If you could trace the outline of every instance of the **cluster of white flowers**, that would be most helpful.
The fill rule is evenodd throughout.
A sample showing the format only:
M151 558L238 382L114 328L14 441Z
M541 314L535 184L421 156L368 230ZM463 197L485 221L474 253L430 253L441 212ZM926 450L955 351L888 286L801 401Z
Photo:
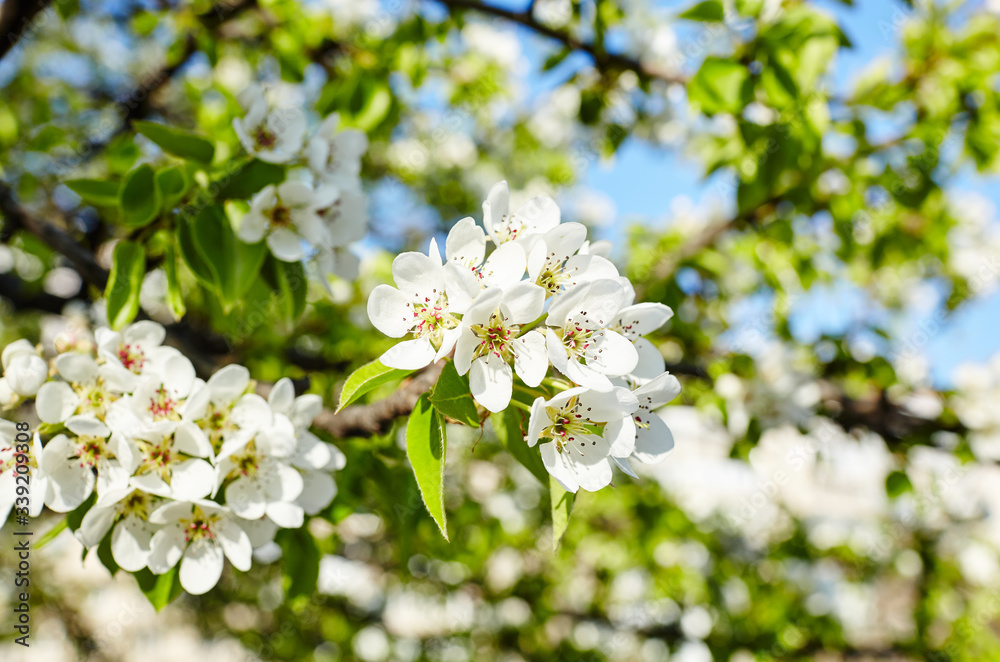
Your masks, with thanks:
M237 569L248 570L253 550L271 544L278 528L301 528L305 516L325 509L337 492L331 472L344 466L344 454L311 433L308 426L323 408L319 395L295 396L290 379L277 381L266 400L255 393L247 368L232 364L217 371L207 382L196 377L192 363L175 348L164 346L165 328L153 322L139 321L119 333L103 327L95 332L95 343L86 340L60 345L60 353L47 363L27 341L17 341L3 351L4 381L18 389L12 404L32 395L46 434L54 434L43 446L37 435L30 459L32 516L44 505L56 512L72 512L96 495L75 534L86 547L93 547L109 536L114 562L130 573L146 567L158 575L167 572L180 561L179 578L184 589L193 594L205 593L219 581L225 555ZM0 428L0 482L13 479L13 423ZM5 522L12 502L0 503ZM15 493L4 489L4 500Z
M1000 459L1000 412L996 405L1000 396L1000 352L984 363L963 363L954 370L955 393L950 399L950 404L961 423L969 429L968 439L971 450L979 461L995 461Z
M326 286L330 274L353 280L358 274L358 259L348 248L365 236L367 221L367 201L360 182L361 159L368 147L367 137L364 132L352 129L338 130L339 117L335 112L325 119L311 138L306 139L307 121L302 109L272 107L260 85L251 85L239 96L246 115L233 121L234 129L247 152L264 161L294 166L287 180L278 186L267 185L253 197L250 210L243 218L237 233L242 242L254 243L264 240L274 257L287 262L309 261Z
M605 256L609 245L588 242L585 225L561 221L559 208L550 197L537 196L512 213L507 182L500 182L491 189L483 206L485 231L471 218L463 218L448 233L443 260L434 239L427 254L408 252L397 256L391 265L396 286L380 285L373 290L368 303L369 318L380 331L393 338L413 337L392 347L381 358L382 364L401 369L418 369L452 354L459 374L468 374L472 395L487 411L500 412L511 404L516 374L520 388L538 395L530 409L527 443L532 446L543 440L540 450L545 466L566 490L595 490L611 484L613 463L631 475L630 458L649 463L661 460L674 444L669 429L651 411L678 396L680 383L666 371L663 357L643 336L659 328L673 316L670 308L660 303L635 303L632 285ZM544 385L555 392L550 396L539 388ZM487 257L487 243L495 246Z

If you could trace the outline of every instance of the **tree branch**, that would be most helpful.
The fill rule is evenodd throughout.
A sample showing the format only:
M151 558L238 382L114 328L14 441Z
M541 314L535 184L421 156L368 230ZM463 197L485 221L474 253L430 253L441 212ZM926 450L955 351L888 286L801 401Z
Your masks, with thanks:
M522 12L515 11L482 3L475 0L432 0L444 5L450 10L471 10L511 21L559 42L569 49L586 53L592 58L596 67L604 71L616 70L621 71L628 70L634 72L642 78L663 80L668 82L684 84L687 80L683 76L627 56L608 52L594 44L582 41L572 35L548 26L536 20L531 12L532 7Z
M33 30L35 17L40 13L50 4L50 0L29 0L25 1L13 0L6 0L0 11L0 60L17 45L20 39Z
M352 405L336 413L326 409L313 421L313 427L327 432L336 438L359 437L368 437L388 431L395 419L410 413L421 395L433 386L445 364L443 360L431 365L410 379L403 382L396 392L384 399L367 405Z
M11 187L0 179L0 211L8 224L12 224L13 228L21 228L36 236L54 250L66 257L86 282L102 290L107 286L108 272L98 264L93 254L69 234L48 222L32 217L15 200Z

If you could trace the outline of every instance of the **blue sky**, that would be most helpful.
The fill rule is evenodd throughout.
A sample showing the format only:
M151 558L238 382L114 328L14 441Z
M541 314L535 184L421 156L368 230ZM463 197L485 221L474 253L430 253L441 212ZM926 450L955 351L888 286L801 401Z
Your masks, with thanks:
M663 223L672 200L684 195L698 203L710 202L717 194L703 178L699 165L674 152L652 147L638 140L629 140L620 149L613 163L593 163L582 178L587 187L607 194L617 207L617 227L636 220L652 224ZM1000 335L995 330L1000 324L1000 292L969 305L947 317L944 322L931 324L926 312L896 326L897 332L907 336L922 328L934 328L928 350L934 381L947 387L953 367L964 361L984 361L1000 349ZM881 2L861 1L850 7L834 0L819 3L834 14L854 47L840 53L834 69L834 84L839 91L848 91L859 73L877 58L893 56L897 49L898 29L908 10L902 2L888 0ZM843 312L858 305L858 293L848 287L834 287L803 307L795 326L802 340L808 341L820 331L831 333L844 329L853 321L853 315L831 313L837 307ZM960 174L954 189L977 192L987 196L1000 208L1000 177L984 178L972 171ZM526 56L532 61L534 73L553 47L550 41L519 27L518 31ZM569 60L549 74L530 73L527 83L532 95L540 94L565 79L566 71L581 61ZM893 126L890 118L880 118L874 127L877 132L892 133ZM494 0L494 4L522 10L525 3L514 0ZM681 9L692 2L659 2L661 7ZM693 33L682 32L677 35L681 43ZM978 3L972 2L966 11L973 11ZM680 30L698 30L697 26Z

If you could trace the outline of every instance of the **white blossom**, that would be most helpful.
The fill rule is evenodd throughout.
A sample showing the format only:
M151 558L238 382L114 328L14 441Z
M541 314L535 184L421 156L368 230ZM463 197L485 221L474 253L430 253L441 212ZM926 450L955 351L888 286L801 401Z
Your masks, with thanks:
M13 393L23 397L31 397L35 396L48 377L48 367L45 362L38 354L34 346L26 340L20 339L6 346L2 353L3 378L6 385Z
M158 527L149 522L149 516L161 501L159 498L131 487L127 487L103 493L92 508L85 514L74 536L87 548L98 546L111 530L110 546L113 559L123 569L129 572L136 572L147 566L150 550L150 541Z
M27 511L30 517L37 517L43 509L48 479L39 466L37 461L41 456L43 450L39 434L35 432L32 437L32 442L27 453L20 457L16 447L18 430L13 422L0 419L0 527L5 523L13 506L24 507L24 502L17 503L18 496L17 485L27 485ZM28 467L23 474L17 471L18 458ZM18 480L19 474L25 478Z
M550 306L546 322L546 340L549 357L554 367L576 384L602 391L609 391L613 386L608 376L621 376L634 371L638 361L638 355L632 343L621 334L609 328L613 324L627 297L625 290L617 280L601 279L577 286L556 299Z
M306 183L298 181L286 181L276 187L272 185L266 186L254 196L249 212L244 216L236 234L244 242L254 244L265 238L269 249L278 259L288 262L296 262L307 257L306 245L317 247L329 247L332 243L332 234L320 215L320 210L335 203L340 193L335 187L327 186L315 190Z
M239 523L238 518L227 509L211 501L196 500L165 503L150 514L149 522L163 526L151 538L148 566L154 574L164 574L180 562L179 579L183 588L191 594L200 595L214 587L221 576L225 557L239 570L245 571L250 569L252 549L249 537Z
M513 384L512 362L516 373L526 385L533 387L541 383L548 369L548 362L544 337L540 332L531 330L521 335L520 327L534 321L542 315L545 301L545 291L539 286L526 282L521 282L504 290L497 287L489 288L477 297L463 317L455 350L455 366L460 374L470 373L470 386L473 395L478 402L491 411L498 412L506 408L511 399Z
M412 339L399 343L385 352L380 359L384 365L401 369L418 369L450 353L457 339L459 321L456 315L463 311L450 305L446 285L450 278L434 245L431 256L415 252L403 253L394 259L392 267L393 277L397 287L378 285L370 295L367 308L369 317L375 327L388 336L396 338L412 335Z
M483 205L484 226L492 241L499 246L509 241L526 241L550 230L560 224L560 211L554 200L546 196L533 197L512 213L509 208L510 191L506 181L502 181L491 188Z
M309 140L306 150L310 169L319 179L336 185L341 188L349 188L357 185L361 168L361 159L368 147L368 141L365 133L355 129L338 130L339 116L334 112L324 120L317 131Z
M576 387L559 393L549 400L539 397L533 403L529 420L527 442L530 447L545 439L549 440L539 446L543 463L551 475L568 491L575 492L582 488L587 491L596 491L610 484L612 478L611 457L629 451L634 442L635 428L628 425L629 415L638 409L637 397L624 387L616 387L609 392L602 393L582 387Z
M284 163L296 158L302 148L306 129L306 119L303 112L296 108L272 108L266 99L263 89L258 85L251 85L240 94L239 100L245 112L245 117L233 119L233 126L241 143L247 152L264 161L275 163Z

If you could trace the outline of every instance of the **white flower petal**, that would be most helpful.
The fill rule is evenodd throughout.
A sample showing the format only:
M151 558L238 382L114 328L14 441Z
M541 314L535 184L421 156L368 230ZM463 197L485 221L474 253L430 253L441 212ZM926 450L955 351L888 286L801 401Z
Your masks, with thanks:
M397 288L412 300L423 301L427 299L435 301L438 295L444 291L443 269L439 261L421 253L415 252L406 252L397 256L393 261L392 268L393 277Z
M496 286L504 288L510 287L522 279L525 273L527 260L523 247L513 242L509 242L498 247L486 260L480 270L481 279L484 286Z
M485 254L486 237L484 232L471 217L466 217L457 222L448 233L445 246L446 258L450 261L454 261L470 267L478 266L482 261Z
M314 515L328 506L337 493L336 483L328 473L321 471L307 471L303 476L303 489L295 504L302 507L307 515Z
M606 375L617 376L628 374L636 368L638 361L638 354L632 343L622 335L610 330L604 330L593 336L592 345L586 352L586 359L587 365Z
M129 572L136 572L145 567L149 559L152 529L144 522L137 517L131 515L124 518L115 528L112 534L111 547L113 559L123 569Z
M297 262L301 260L305 257L305 253L302 243L302 238L297 234L287 228L279 227L272 231L267 238L267 244L273 255L278 259L287 262Z
M181 560L179 574L181 586L189 593L196 595L201 595L212 589L217 584L222 572L224 563L223 552L220 546L213 542L203 542L189 545Z
M519 337L514 340L515 356L514 367L518 375L525 384L530 387L537 387L544 378L548 370L549 364L545 336L539 331L533 330Z
M98 374L98 365L91 356L74 352L67 352L56 357L55 364L60 376L68 381L82 384L86 384L95 380Z
M148 559L148 567L155 574L162 574L173 568L182 557L186 543L184 532L178 524L172 524L161 529L154 534L150 542L150 548L151 552Z
M225 503L237 515L245 519L256 519L265 515L265 498L261 488L257 481L246 477L239 477L225 489Z
M66 382L46 382L38 391L35 404L37 414L44 423L57 424L66 421L75 411L79 403L79 397Z
M428 338L424 337L408 341L400 342L381 355L380 360L385 366L406 370L415 370L426 366L434 360L436 351Z
M500 412L508 406L512 395L513 375L510 365L495 355L489 354L473 361L469 374L470 389L475 399L488 410L492 412Z
M300 528L304 522L304 511L302 507L291 503L281 502L276 502L267 504L266 513L268 517L280 527L285 528Z
M96 505L87 511L80 523L79 527L75 532L76 538L86 547L93 547L100 543L114 522L116 514L115 506L107 507L100 507Z
M201 459L188 459L177 464L172 468L170 485L173 499L188 501L204 498L212 492L215 484L215 471L209 463Z
M572 469L566 453L561 453L556 450L556 444L553 442L543 443L539 448L543 464L552 477L556 479L564 489L569 492L576 493L580 487L576 477L576 473Z
M668 373L663 373L634 391L641 407L649 411L654 410L670 402L680 394L681 390L680 384L676 377Z
M671 432L664 421L658 415L643 413L636 431L636 438L633 456L642 463L654 464L663 460L668 452L674 448L674 440Z
M633 343L636 350L638 359L636 367L629 375L636 383L644 384L664 374L666 364L660 351L647 338L637 338Z
M268 402L274 411L288 414L291 411L295 398L294 386L289 378L283 378L274 384L268 398Z
M231 518L224 518L218 522L215 528L218 539L226 556L237 570L248 571L251 565L252 546L247 532L235 521Z
M385 335L395 338L400 338L407 334L413 325L414 313L410 304L412 299L398 290L388 285L380 284L373 289L368 299L367 310L369 318L374 326Z

